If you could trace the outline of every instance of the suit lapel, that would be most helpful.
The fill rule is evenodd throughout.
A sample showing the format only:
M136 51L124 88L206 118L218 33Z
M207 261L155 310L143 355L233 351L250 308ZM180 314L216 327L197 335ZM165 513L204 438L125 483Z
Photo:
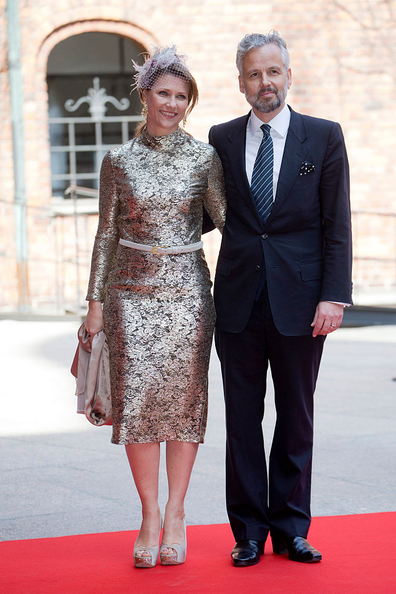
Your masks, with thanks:
M266 227L280 210L287 198L299 174L300 168L307 154L307 150L303 145L307 137L302 116L291 109L291 116L278 182L276 196L270 215L265 224ZM235 126L228 134L228 145L227 152L236 184L242 196L247 203L256 220L263 225L255 204L246 175L245 157L246 137L246 128L250 113L238 119Z
M281 209L289 194L293 185L298 177L301 165L305 158L307 151L303 144L307 137L302 116L291 109L291 119L285 145L278 182L276 195L274 204L272 208L271 213L267 221L267 225Z
M228 142L227 154L232 168L232 172L237 186L240 193L246 202L258 222L262 225L262 222L251 194L250 188L246 174L246 156L245 152L246 144L246 128L250 113L244 117L239 118L234 129L228 133Z

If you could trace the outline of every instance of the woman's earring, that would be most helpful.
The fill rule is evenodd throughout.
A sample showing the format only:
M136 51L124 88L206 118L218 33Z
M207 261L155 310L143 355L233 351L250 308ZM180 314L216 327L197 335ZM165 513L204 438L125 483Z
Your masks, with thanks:
M142 112L141 110L141 115L145 118L147 118L148 112L148 110L147 103L143 103Z
M187 121L187 117L186 114L183 118L182 124L183 128L186 126Z

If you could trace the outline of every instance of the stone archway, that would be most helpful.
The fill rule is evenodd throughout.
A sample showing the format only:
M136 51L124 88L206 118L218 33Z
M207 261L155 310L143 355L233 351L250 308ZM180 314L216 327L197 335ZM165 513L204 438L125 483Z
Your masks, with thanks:
M141 28L126 22L117 22L98 19L67 24L52 32L43 42L37 55L36 64L34 75L32 101L25 101L26 119L31 121L30 132L25 135L25 155L27 162L34 163L31 171L26 171L33 183L28 183L27 192L30 203L39 206L48 206L51 199L51 177L50 150L48 126L48 101L47 76L47 66L49 55L56 45L74 35L91 32L113 33L131 39L147 50L153 45L158 45L158 40Z
M130 38L113 33L95 31L82 33L68 37L53 48L48 58L47 73L52 180L52 195L64 199L66 189L70 186L97 189L100 165L106 151L125 142L134 135L134 131L137 124L136 118L140 118L141 103L137 92L131 93L132 75L132 61L141 62L141 53L146 51L145 47ZM96 109L95 114L90 110L93 105Z
M79 238L71 215L54 216L54 202L52 198L51 170L47 76L47 66L50 53L60 42L75 35L94 32L112 33L136 41L139 46L146 49L159 44L155 38L140 28L125 22L116 22L98 19L94 20L69 23L55 30L44 39L36 55L35 60L31 60L30 67L25 65L24 80L25 169L26 175L26 192L28 211L29 271L32 307L38 309L44 307L55 308L58 313L73 309L79 310L84 300L83 290L89 269L88 250L91 246L96 226L96 216L88 216L79 221ZM79 260L81 265L81 276L76 275Z

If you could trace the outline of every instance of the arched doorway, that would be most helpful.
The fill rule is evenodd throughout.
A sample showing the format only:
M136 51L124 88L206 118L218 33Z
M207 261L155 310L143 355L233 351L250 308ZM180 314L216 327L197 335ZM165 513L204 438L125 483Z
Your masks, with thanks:
M99 168L103 156L108 149L124 142L132 136L136 124L140 119L141 106L136 92L130 95L132 79L132 60L142 61L138 54L146 50L141 44L131 39L115 33L97 32L83 33L69 37L56 45L49 55L47 69L47 79L49 103L49 119L51 154L52 196L63 196L67 186L82 186L86 188L97 189ZM100 104L101 113L95 112L93 103Z

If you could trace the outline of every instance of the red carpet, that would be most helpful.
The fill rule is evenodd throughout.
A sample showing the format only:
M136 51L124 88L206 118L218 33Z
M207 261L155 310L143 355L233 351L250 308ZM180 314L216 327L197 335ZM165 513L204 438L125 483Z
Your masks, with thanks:
M314 518L310 532L310 541L323 553L323 561L315 565L299 564L273 554L268 543L266 553L258 565L247 568L233 568L229 557L233 539L228 525L188 526L188 554L186 564L178 567L163 567L159 565L155 569L137 570L132 565L132 549L136 532L125 532L63 537L59 538L0 542L0 592L6 594L116 594L120 593L159 594L202 594L206 593L271 594L396 594L396 512L363 515Z

